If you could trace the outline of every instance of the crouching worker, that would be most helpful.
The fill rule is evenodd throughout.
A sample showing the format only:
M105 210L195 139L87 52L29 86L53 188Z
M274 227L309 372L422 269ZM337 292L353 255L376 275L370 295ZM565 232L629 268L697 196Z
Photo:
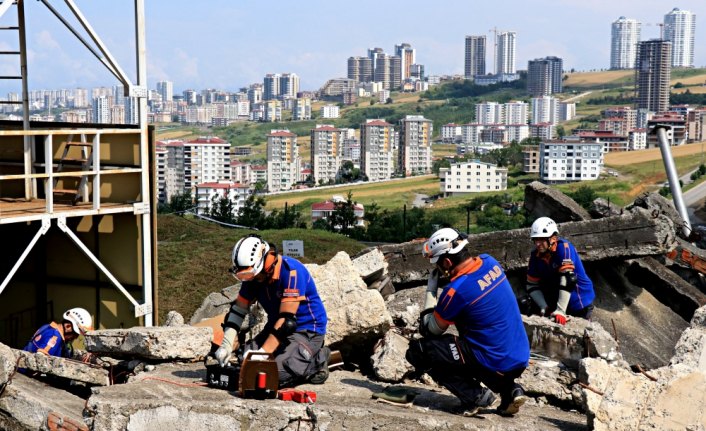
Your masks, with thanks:
M251 235L239 240L232 250L232 274L242 282L238 297L231 307L224 320L224 334L222 343L214 354L221 366L226 366L234 349L238 347L237 336L249 308L255 301L259 302L266 312L268 320L262 332L243 347L245 351L251 350L257 353L273 353L278 367L280 387L288 387L303 383L323 384L328 377L329 348L324 346L327 323L327 315L313 279L302 263L295 259L277 254L275 248L256 235Z
M532 300L530 314L538 314L544 316L548 316L557 323L565 326L568 315L579 317L590 320L594 308L593 303L595 296L593 285L586 272L575 248L567 239L560 238L557 224L550 217L540 217L532 224L530 235L535 247L531 254L528 267L526 289Z
M466 248L468 241L464 235L452 228L442 228L434 233L424 245L423 252L436 266L429 277L425 309L421 313L419 327L422 338L411 342L406 357L418 373L428 373L434 380L448 389L461 400L461 414L472 417L482 408L489 407L496 400L493 392L500 395L499 415L514 415L527 400L521 386L515 382L529 364L529 344L514 293L500 264L492 257L486 254L472 257ZM450 278L450 282L443 288L437 303L436 296L438 280L441 274ZM451 324L457 325L459 336L444 333ZM490 389L482 388L481 383Z
M92 329L92 318L89 312L82 308L76 308L68 309L63 315L61 323L52 322L44 325L38 329L23 350L32 353L40 353L51 356L79 359L85 362L94 362L94 358L91 354L87 353L77 357L74 353L72 342L85 333Z

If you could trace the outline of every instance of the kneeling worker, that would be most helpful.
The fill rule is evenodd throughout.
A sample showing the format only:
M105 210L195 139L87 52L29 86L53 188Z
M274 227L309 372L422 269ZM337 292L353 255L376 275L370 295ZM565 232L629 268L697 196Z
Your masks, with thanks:
M327 322L327 315L313 279L302 263L295 259L277 254L276 249L257 235L250 235L239 240L232 250L232 274L242 282L238 297L231 307L224 320L224 334L222 344L214 353L221 366L226 366L237 343L237 336L250 305L257 300L267 313L268 320L264 330L245 346L245 350L266 353L273 353L278 367L280 387L288 387L307 382L321 385L328 377L328 364L330 349L324 345Z
M476 414L480 408L489 407L495 399L494 392L502 398L497 412L503 415L514 415L527 400L521 386L515 382L528 365L530 349L528 339L514 293L500 264L486 253L473 258L466 248L469 240L453 228L442 228L434 233L424 245L423 253L436 267L429 276L427 302L420 316L420 332L423 338L411 342L406 357L418 373L427 373L461 400L463 415L470 416ZM449 275L451 281L442 291L437 302L435 298L439 274ZM444 333L451 324L456 324L460 337ZM482 382L490 391L481 387Z
M574 246L566 239L560 238L557 224L550 217L540 217L532 224L530 235L535 247L531 254L528 267L526 289L535 305L535 314L546 316L549 312L552 320L562 325L566 324L566 316L570 315L590 320L594 306L593 302L595 294L592 282L585 272L583 265Z
M63 315L61 324L54 322L44 325L38 329L23 350L32 353L40 353L51 356L70 358L74 356L71 343L81 335L92 329L92 318L89 312L82 308L76 308L68 309ZM87 362L90 355L87 353L83 359Z

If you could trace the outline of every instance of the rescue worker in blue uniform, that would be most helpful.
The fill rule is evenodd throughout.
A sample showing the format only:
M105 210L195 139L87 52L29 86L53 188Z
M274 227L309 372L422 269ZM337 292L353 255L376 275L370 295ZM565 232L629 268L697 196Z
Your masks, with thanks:
M560 238L557 224L550 217L540 217L532 224L530 236L535 246L531 254L528 266L527 275L526 289L534 304L533 308L536 314L549 317L558 324L565 325L568 315L579 317L590 320L594 308L593 303L595 296L593 285L585 270L574 246L566 239Z
M328 377L328 363L330 356L330 349L324 345L327 325L327 315L313 279L303 264L296 259L277 254L276 249L257 235L250 235L239 240L233 249L231 273L242 282L238 297L226 315L223 323L224 331L223 341L214 355L222 367L226 365L238 343L237 336L250 305L257 301L267 313L268 321L262 332L244 346L245 351L251 350L255 353L273 353L278 367L280 387L287 387L307 382L321 385Z
M44 325L37 330L23 350L32 353L40 353L51 356L69 358L73 357L73 350L71 346L71 342L92 329L92 318L89 312L82 308L77 307L68 310L63 314L61 323L52 322Z
M468 239L453 228L442 228L434 233L424 245L423 252L436 266L429 277L425 307L420 316L419 328L422 338L412 341L406 354L407 360L414 366L417 373L427 373L436 381L448 389L461 400L461 412L467 416L475 415L483 408L491 406L495 399L495 393L500 395L501 401L497 411L503 415L514 415L528 399L520 385L514 382L528 366L530 347L514 293L500 264L490 255L482 254L473 258L467 249ZM439 278L443 274L451 279L436 299ZM459 335L443 334L450 325L456 325Z

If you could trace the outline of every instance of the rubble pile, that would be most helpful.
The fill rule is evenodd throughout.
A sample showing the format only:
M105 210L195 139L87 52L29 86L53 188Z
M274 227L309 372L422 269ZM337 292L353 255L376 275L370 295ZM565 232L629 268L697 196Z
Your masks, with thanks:
M701 389L706 378L706 297L700 287L692 259L706 256L678 236L682 222L669 203L657 194L646 194L624 209L600 200L589 213L559 191L538 183L527 185L525 206L532 216L547 215L560 222L560 233L574 243L598 292L593 322L572 318L564 327L539 316L522 316L532 349L530 366L519 381L532 398L514 418L501 418L490 409L474 419L450 414L459 400L429 379L409 380L411 365L404 359L409 342L415 337L431 264L421 256L421 240L370 248L352 257L341 251L324 265L307 265L329 314L327 344L343 353L347 368L333 372L322 386L302 386L318 393L317 403L310 405L274 400L256 401L205 386L204 357L223 335L219 325L240 288L237 284L209 295L187 323L179 313L171 312L163 327L98 330L87 333L86 348L104 359L103 367L56 358L41 358L0 345L0 429L105 430L191 429L198 430L242 429L247 430L272 429L290 430L339 429L433 430L440 429L583 430L706 429L706 397ZM491 253L504 267L518 296L523 293L525 272L530 250L528 229L471 235L468 248L474 253ZM391 384L403 384L419 391L412 407L404 408L378 403L370 396ZM57 378L71 378L88 388L88 395L77 396L72 388L50 385L15 372L17 365ZM265 323L264 311L255 305L247 317L242 330L253 336ZM115 369L126 375L125 384L115 384Z

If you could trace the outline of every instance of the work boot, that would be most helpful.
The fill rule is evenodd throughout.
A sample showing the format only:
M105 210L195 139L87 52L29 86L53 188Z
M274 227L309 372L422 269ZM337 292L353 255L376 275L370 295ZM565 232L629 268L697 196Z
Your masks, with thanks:
M500 405L497 410L500 415L505 416L511 416L517 413L522 405L530 399L525 395L523 389L519 384L515 384L512 390L509 395L503 397Z
M316 385L322 384L328 379L329 375L329 371L328 367L331 353L330 349L328 347L324 347L321 349L325 351L325 360L323 364L321 369L312 375L309 379L309 383L314 384L318 384Z
M481 409L490 407L494 403L496 399L494 393L490 390L486 388L482 388L481 392L477 395L472 403L463 403L457 411L457 413L463 416L468 417L476 416Z

